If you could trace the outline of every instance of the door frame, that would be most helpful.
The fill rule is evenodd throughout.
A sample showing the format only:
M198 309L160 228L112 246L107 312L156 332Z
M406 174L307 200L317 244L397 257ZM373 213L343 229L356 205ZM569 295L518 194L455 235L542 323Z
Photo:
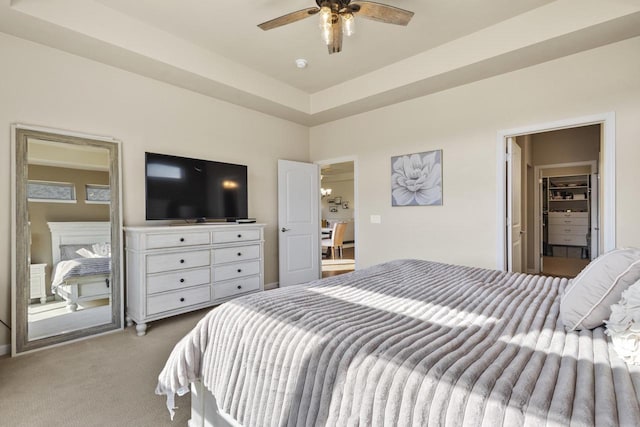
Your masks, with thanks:
M537 274L541 272L540 260L541 256L542 230L541 225L542 219L540 214L542 209L540 204L541 196L540 182L542 171L545 169L550 169L570 167L590 166L590 174L599 173L598 168L598 161L594 160L589 161L585 161L542 165L534 166L534 177L535 181L534 196L534 232L535 236L534 245L534 252L535 256L534 261L534 274ZM599 222L601 223L601 216L598 214ZM597 239L601 239L599 235ZM592 227L589 231L592 232ZM600 249L601 245L598 246ZM600 207L599 200L598 203Z
M601 124L601 160L599 168L601 187L600 195L601 213L601 252L606 252L614 249L616 244L615 179L616 175L615 166L615 112L607 112L588 116L564 119L557 121L526 126L498 131L497 138L496 209L497 214L496 243L496 267L500 270L505 270L507 266L507 247L509 243L507 237L507 189L506 181L507 177L505 164L506 156L506 138L544 132L579 127L597 124Z
M319 165L321 175L321 166L337 163L349 162L349 161L353 162L354 168L354 198L352 206L354 221L354 268L358 269L359 249L358 251L359 243L359 228L360 220L358 217L359 196L358 198L358 158L355 156L342 156L344 157L333 158L313 161L315 164ZM319 203L319 216L321 219L321 211L322 207ZM320 178L317 186L320 188Z
M519 253L520 265L516 272L523 272L523 260L526 264L526 256L523 256L523 248L527 245L523 245L523 229L527 229L523 225L523 221L526 216L522 216L523 198L527 195L522 192L522 150L515 138L509 137L507 140L507 176L512 178L507 180L507 193L509 196L507 200L507 238L509 242L507 249L507 266L512 269L515 262L517 251L514 251L514 227L519 227L518 233L519 241ZM514 210L514 195L519 195L520 202ZM520 185L516 186L513 184L514 176L518 177L518 181ZM516 211L520 220L516 222L514 218ZM519 154L518 161L514 161L514 154Z

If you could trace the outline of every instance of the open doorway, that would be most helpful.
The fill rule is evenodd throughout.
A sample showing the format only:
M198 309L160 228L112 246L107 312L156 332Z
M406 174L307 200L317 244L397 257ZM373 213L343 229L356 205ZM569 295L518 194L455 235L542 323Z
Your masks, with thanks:
M355 270L356 235L355 197L356 193L355 172L355 160L350 160L321 163L321 187L320 191L321 196L322 262L322 278L346 273Z
M615 248L615 117L612 112L600 115L566 120L498 132L498 139L499 159L498 172L499 193L504 197L498 199L499 211L504 212L498 219L498 269L573 278L592 259L605 252ZM522 153L518 168L512 168L510 146L516 146L516 153ZM522 226L517 235L523 239L515 244L513 224ZM519 211L520 224L514 221L514 209ZM520 270L513 265L519 256L522 260ZM517 180L511 175L515 169L519 175ZM519 199L521 203L518 210L514 204ZM522 252L511 253L519 246Z
M535 202L527 205L528 228L531 232L527 250L527 271L546 275L572 278L576 276L587 264L599 254L600 227L599 204L599 166L601 155L601 124L590 125L539 133L518 137L530 151L529 169L534 168L533 180L525 190L528 198Z
M515 144L519 155L509 159L520 163L517 168L511 167L518 175L509 172L506 177L512 180L512 200L518 203L518 214L510 217L521 219L518 231L519 242L514 244L515 238L511 235L512 254L510 267L513 271L573 278L598 254L599 228L598 172L601 155L601 124L591 125L521 135L510 139L509 144Z

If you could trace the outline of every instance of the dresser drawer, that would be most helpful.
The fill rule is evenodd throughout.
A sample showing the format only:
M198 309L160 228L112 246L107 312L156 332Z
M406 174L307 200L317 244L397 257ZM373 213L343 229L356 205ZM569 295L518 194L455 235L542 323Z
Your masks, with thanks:
M213 263L217 264L260 258L260 245L256 244L256 245L216 249L213 250Z
M588 227L584 225L563 225L551 224L549 227L549 234L570 235L579 235L585 236L588 232Z
M193 270L175 271L175 272L151 275L147 277L147 294L151 294L173 290L182 289L189 287L211 283L211 271L209 267Z
M213 231L213 243L224 243L237 242L259 240L260 238L260 229L240 229L232 231Z
M214 285L213 291L215 299L220 299L253 291L256 291L260 289L260 280L259 276L254 276L252 277L244 278Z
M190 306L209 302L211 299L211 287L208 285L204 286L176 291L168 293L154 295L147 298L147 315L153 315L164 312L179 309Z
M577 225L588 226L588 221L589 223L588 217L549 217L548 221L550 226L555 225Z
M223 281L243 277L259 274L260 270L260 260L237 263L218 266L214 266L213 270L214 274L213 281Z
M586 234L578 235L551 234L550 232L548 239L549 244L556 245L579 246L587 246L587 241Z
M210 265L210 250L202 250L200 251L180 252L176 253L162 254L147 255L147 273L151 274L161 272L166 272L174 270L208 266Z
M549 212L548 215L550 219L553 218L588 218L590 213L586 212Z
M205 245L210 243L210 232L191 232L174 233L150 234L146 236L146 248L151 249L166 248L199 245Z

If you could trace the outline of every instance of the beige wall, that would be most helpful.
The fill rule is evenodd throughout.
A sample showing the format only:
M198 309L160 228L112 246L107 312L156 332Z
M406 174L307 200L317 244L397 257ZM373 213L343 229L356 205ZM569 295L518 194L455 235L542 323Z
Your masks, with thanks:
M617 242L619 246L640 246L640 221L636 221L640 203L634 183L640 181L640 144L638 140L640 133L640 79L636 78L640 65L640 38L633 39L312 128L297 125L8 36L0 35L0 56L11 59L0 70L0 129L0 144L6 155L0 157L0 170L9 171L9 123L20 122L113 136L123 140L124 221L128 224L144 224L144 184L143 171L145 150L249 164L250 195L249 214L268 224L266 235L266 279L273 282L277 277L277 232L276 159L319 160L357 156L360 174L358 180L359 268L395 258L412 257L493 268L496 264L496 210L496 137L499 130L612 111L616 113ZM389 157L435 149L443 149L443 207L390 207ZM0 184L0 200L4 200L0 223L0 319L9 320L10 200L9 176L5 173ZM8 331L0 327L0 345L9 341ZM369 223L372 214L381 215L382 224Z
M31 263L46 263L46 284L51 282L51 271L53 267L51 243L51 235L47 223L51 221L109 221L109 204L85 203L86 197L85 184L109 185L109 172L95 171L35 165L28 165L28 175L30 180L37 180L74 183L76 191L76 203L29 202L28 207L31 235Z
M359 267L397 258L411 257L492 268L497 265L497 217L503 213L496 210L497 131L608 112L616 113L616 181L618 186L616 197L617 245L622 246L640 246L640 221L636 220L640 204L634 182L640 182L640 169L637 165L640 154L640 80L637 75L640 68L640 37L618 43L363 114L311 128L311 158L315 161L339 157L357 156L359 168L358 186ZM391 207L388 165L391 156L443 148L443 207ZM372 224L369 217L381 214L382 224Z
M267 284L277 281L277 159L309 161L308 128L104 65L6 35L0 34L0 57L5 58L0 69L0 167L2 178L0 182L0 296L0 320L10 323L10 139L9 124L17 122L116 137L122 141L124 223L130 225L145 224L144 183L144 152L149 151L230 162L247 164L249 173L249 215L267 224L265 232L265 276ZM0 324L0 346L10 342L10 332Z
M533 144L533 164L536 166L587 161L598 160L600 148L601 132L600 125L593 125L554 131L535 134L531 136Z

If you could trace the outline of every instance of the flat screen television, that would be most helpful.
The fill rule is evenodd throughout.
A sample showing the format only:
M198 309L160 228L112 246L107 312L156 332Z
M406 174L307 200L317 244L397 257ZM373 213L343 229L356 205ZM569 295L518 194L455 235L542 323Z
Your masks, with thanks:
M146 187L146 220L196 220L200 222L208 219L233 221L248 217L247 165L243 165L151 153L147 152L145 165Z

